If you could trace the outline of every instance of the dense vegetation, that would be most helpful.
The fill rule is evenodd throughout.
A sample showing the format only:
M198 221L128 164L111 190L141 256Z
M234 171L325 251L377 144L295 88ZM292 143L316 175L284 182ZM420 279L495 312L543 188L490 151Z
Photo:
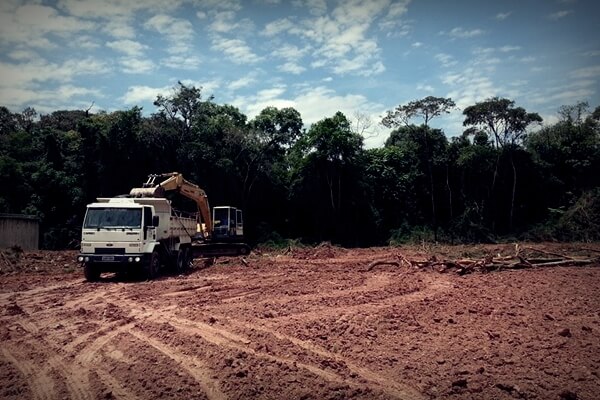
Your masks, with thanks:
M144 117L139 107L117 112L59 111L40 116L32 108L16 114L0 106L0 213L23 213L40 217L44 248L76 246L85 205L97 197L123 194L144 182L148 173L178 171L207 191L212 205L229 204L244 208L247 234L251 242L282 241L286 238L300 238L306 242L330 241L351 247L424 240L481 242L509 238L573 240L599 240L600 234L600 106L591 113L586 103L560 107L558 123L542 127L540 115L528 112L507 99L492 98L463 109L465 131L462 136L449 138L440 130L429 127L432 119L456 110L452 99L429 97L402 105L388 112L381 122L393 130L382 148L364 149L363 137L351 121L339 112L318 122L306 130L297 109L268 107L251 121L235 107L213 103L212 98L203 99L201 89L178 84L172 95L155 99L156 113Z

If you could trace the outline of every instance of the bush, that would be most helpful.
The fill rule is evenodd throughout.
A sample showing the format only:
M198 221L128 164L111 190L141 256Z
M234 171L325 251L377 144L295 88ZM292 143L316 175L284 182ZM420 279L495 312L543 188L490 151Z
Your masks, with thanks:
M575 203L575 204L565 211L559 219L555 229L555 235L561 240L590 242L600 240L600 187L596 189L583 193Z

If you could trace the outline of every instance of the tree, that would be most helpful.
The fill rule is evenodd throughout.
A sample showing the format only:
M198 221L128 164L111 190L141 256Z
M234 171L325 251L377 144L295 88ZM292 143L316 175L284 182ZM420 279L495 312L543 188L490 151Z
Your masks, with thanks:
M344 243L355 243L360 237L357 227L365 225L363 220L368 214L366 190L364 186L364 155L362 145L362 137L352 131L350 122L343 113L338 112L332 117L323 119L312 125L307 134L299 140L290 155L293 161L291 193L296 221L303 231L316 240L334 240Z
M377 231L375 235L376 243L382 243L388 240L392 231L402 227L408 227L422 224L422 211L420 207L417 188L422 177L417 154L409 146L397 145L387 145L382 148L370 149L366 151L366 164L365 171L372 204L376 218L376 225Z
M498 169L502 153L507 152L513 174L509 218L509 230L513 229L514 206L517 183L517 171L513 157L512 158L514 148L519 145L525 136L528 127L532 124L541 122L542 118L536 113L528 113L523 107L514 107L514 101L504 98L493 97L484 101L468 107L463 111L465 117L463 125L479 129L493 136L495 146L503 151L498 152L492 186L492 193L494 190L498 174Z
M399 105L393 111L388 111L386 116L382 119L382 124L387 127L397 127L403 125L408 125L413 118L418 117L422 118L425 126L429 126L429 123L432 119L441 115L450 113L456 106L454 101L450 98L445 98L430 96L426 98L412 101L405 105Z
M431 212L435 240L437 240L437 230L436 207L432 161L432 155L427 133L428 133L429 123L432 119L441 115L449 113L455 108L455 102L450 98L445 98L429 96L427 98L412 101L405 105L400 105L393 110L387 112L387 114L382 120L383 125L390 128L396 128L403 125L408 127L410 122L413 118L422 118L425 129L423 137L423 141L427 155L426 160L430 188ZM449 195L450 203L452 203L452 195L450 190Z
M178 80L178 84L173 90L173 95L166 97L159 94L154 102L155 107L159 107L159 112L167 117L176 126L181 138L186 138L190 134L194 120L198 115L203 104L202 97L202 87L187 86ZM214 96L210 96L207 101L211 102Z
M465 126L471 126L482 130L494 137L496 147L502 147L519 144L523 139L529 125L536 123L540 123L543 119L536 113L527 113L525 109L521 107L514 107L515 102L505 98L494 97L468 107L462 112L465 117L463 124Z

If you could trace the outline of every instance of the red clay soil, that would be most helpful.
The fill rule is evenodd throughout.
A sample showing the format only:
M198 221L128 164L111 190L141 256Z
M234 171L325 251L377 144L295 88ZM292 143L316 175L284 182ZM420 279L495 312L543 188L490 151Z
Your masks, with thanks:
M310 249L292 249L285 254L256 253L246 258L221 258L207 268L200 260L188 275L162 277L152 282L106 276L99 283L87 283L74 261L76 252L39 252L0 256L0 398L17 399L146 399L151 398L254 399L599 399L600 391L600 264L532 268L463 275L383 264L367 270L373 261L401 253L409 259L426 259L435 253L439 258L471 258L511 254L512 246L452 247L348 250L324 246ZM555 253L599 258L600 244L562 245L532 245Z

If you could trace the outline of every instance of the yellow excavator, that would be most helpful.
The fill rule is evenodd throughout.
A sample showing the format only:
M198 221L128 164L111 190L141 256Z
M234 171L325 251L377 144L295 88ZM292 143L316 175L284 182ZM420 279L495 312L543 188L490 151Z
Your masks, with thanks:
M197 206L197 226L192 243L193 257L229 255L244 255L250 253L250 247L243 242L244 237L243 218L242 210L231 206L216 206L211 210L206 193L202 188L184 178L182 174L177 172L151 174L141 188L133 188L130 192L130 196L136 198L143 197L162 198L174 194L178 194L194 201Z

